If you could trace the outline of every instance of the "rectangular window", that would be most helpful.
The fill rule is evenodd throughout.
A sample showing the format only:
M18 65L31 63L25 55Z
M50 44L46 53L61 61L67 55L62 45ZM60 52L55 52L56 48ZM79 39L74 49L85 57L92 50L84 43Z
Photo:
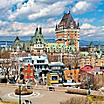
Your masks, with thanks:
M58 80L58 77L56 76L52 76L52 80Z
M42 69L42 65L40 65L41 70Z

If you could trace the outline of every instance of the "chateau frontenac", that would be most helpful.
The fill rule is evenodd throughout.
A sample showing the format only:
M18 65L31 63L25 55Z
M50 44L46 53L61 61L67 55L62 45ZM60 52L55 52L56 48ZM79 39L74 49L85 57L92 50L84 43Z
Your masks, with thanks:
M60 44L61 43L65 44L66 46L73 45L75 46L78 51L79 49L79 23L76 23L70 13L70 10L69 13L65 14L67 13L65 13L60 22L57 26L56 24L56 30L55 28L56 34L56 42Z

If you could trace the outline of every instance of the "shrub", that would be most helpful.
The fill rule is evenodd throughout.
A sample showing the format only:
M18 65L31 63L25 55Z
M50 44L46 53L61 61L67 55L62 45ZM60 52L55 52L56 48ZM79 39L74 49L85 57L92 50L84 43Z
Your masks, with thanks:
M73 88L70 89L70 87L66 92L66 93L75 94L87 95L87 93L88 91L84 89L79 89L75 88L71 89Z
M104 96L96 95L93 95L89 96L74 96L65 101L60 102L60 104L104 104Z
M76 97L71 97L71 98L65 101L59 103L62 104L90 104L87 98L88 97L78 97L74 96Z

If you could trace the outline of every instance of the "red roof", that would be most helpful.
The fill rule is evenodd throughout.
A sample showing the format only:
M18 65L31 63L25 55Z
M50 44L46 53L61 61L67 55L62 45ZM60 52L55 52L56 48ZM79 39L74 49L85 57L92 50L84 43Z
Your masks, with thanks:
M81 70L86 72L90 72L94 70L94 69L91 65L87 65L83 67L79 70Z

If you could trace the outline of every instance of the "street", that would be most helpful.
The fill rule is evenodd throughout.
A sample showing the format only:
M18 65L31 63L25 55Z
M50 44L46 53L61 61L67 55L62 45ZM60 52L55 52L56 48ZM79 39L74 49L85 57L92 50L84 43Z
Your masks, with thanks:
M61 101L65 101L66 100L71 98L69 97L77 96L81 96L83 95L78 95L68 94L63 91L48 91L48 90L44 88L42 89L36 88L32 89L34 90L34 95L31 95L22 97L22 103L24 100L28 100L32 101L32 104L60 104ZM19 97L16 95L15 97L14 92L14 91L17 87L18 86L4 84L2 85L0 85L0 98L1 96L2 100L9 101L14 101L18 102L19 101Z

